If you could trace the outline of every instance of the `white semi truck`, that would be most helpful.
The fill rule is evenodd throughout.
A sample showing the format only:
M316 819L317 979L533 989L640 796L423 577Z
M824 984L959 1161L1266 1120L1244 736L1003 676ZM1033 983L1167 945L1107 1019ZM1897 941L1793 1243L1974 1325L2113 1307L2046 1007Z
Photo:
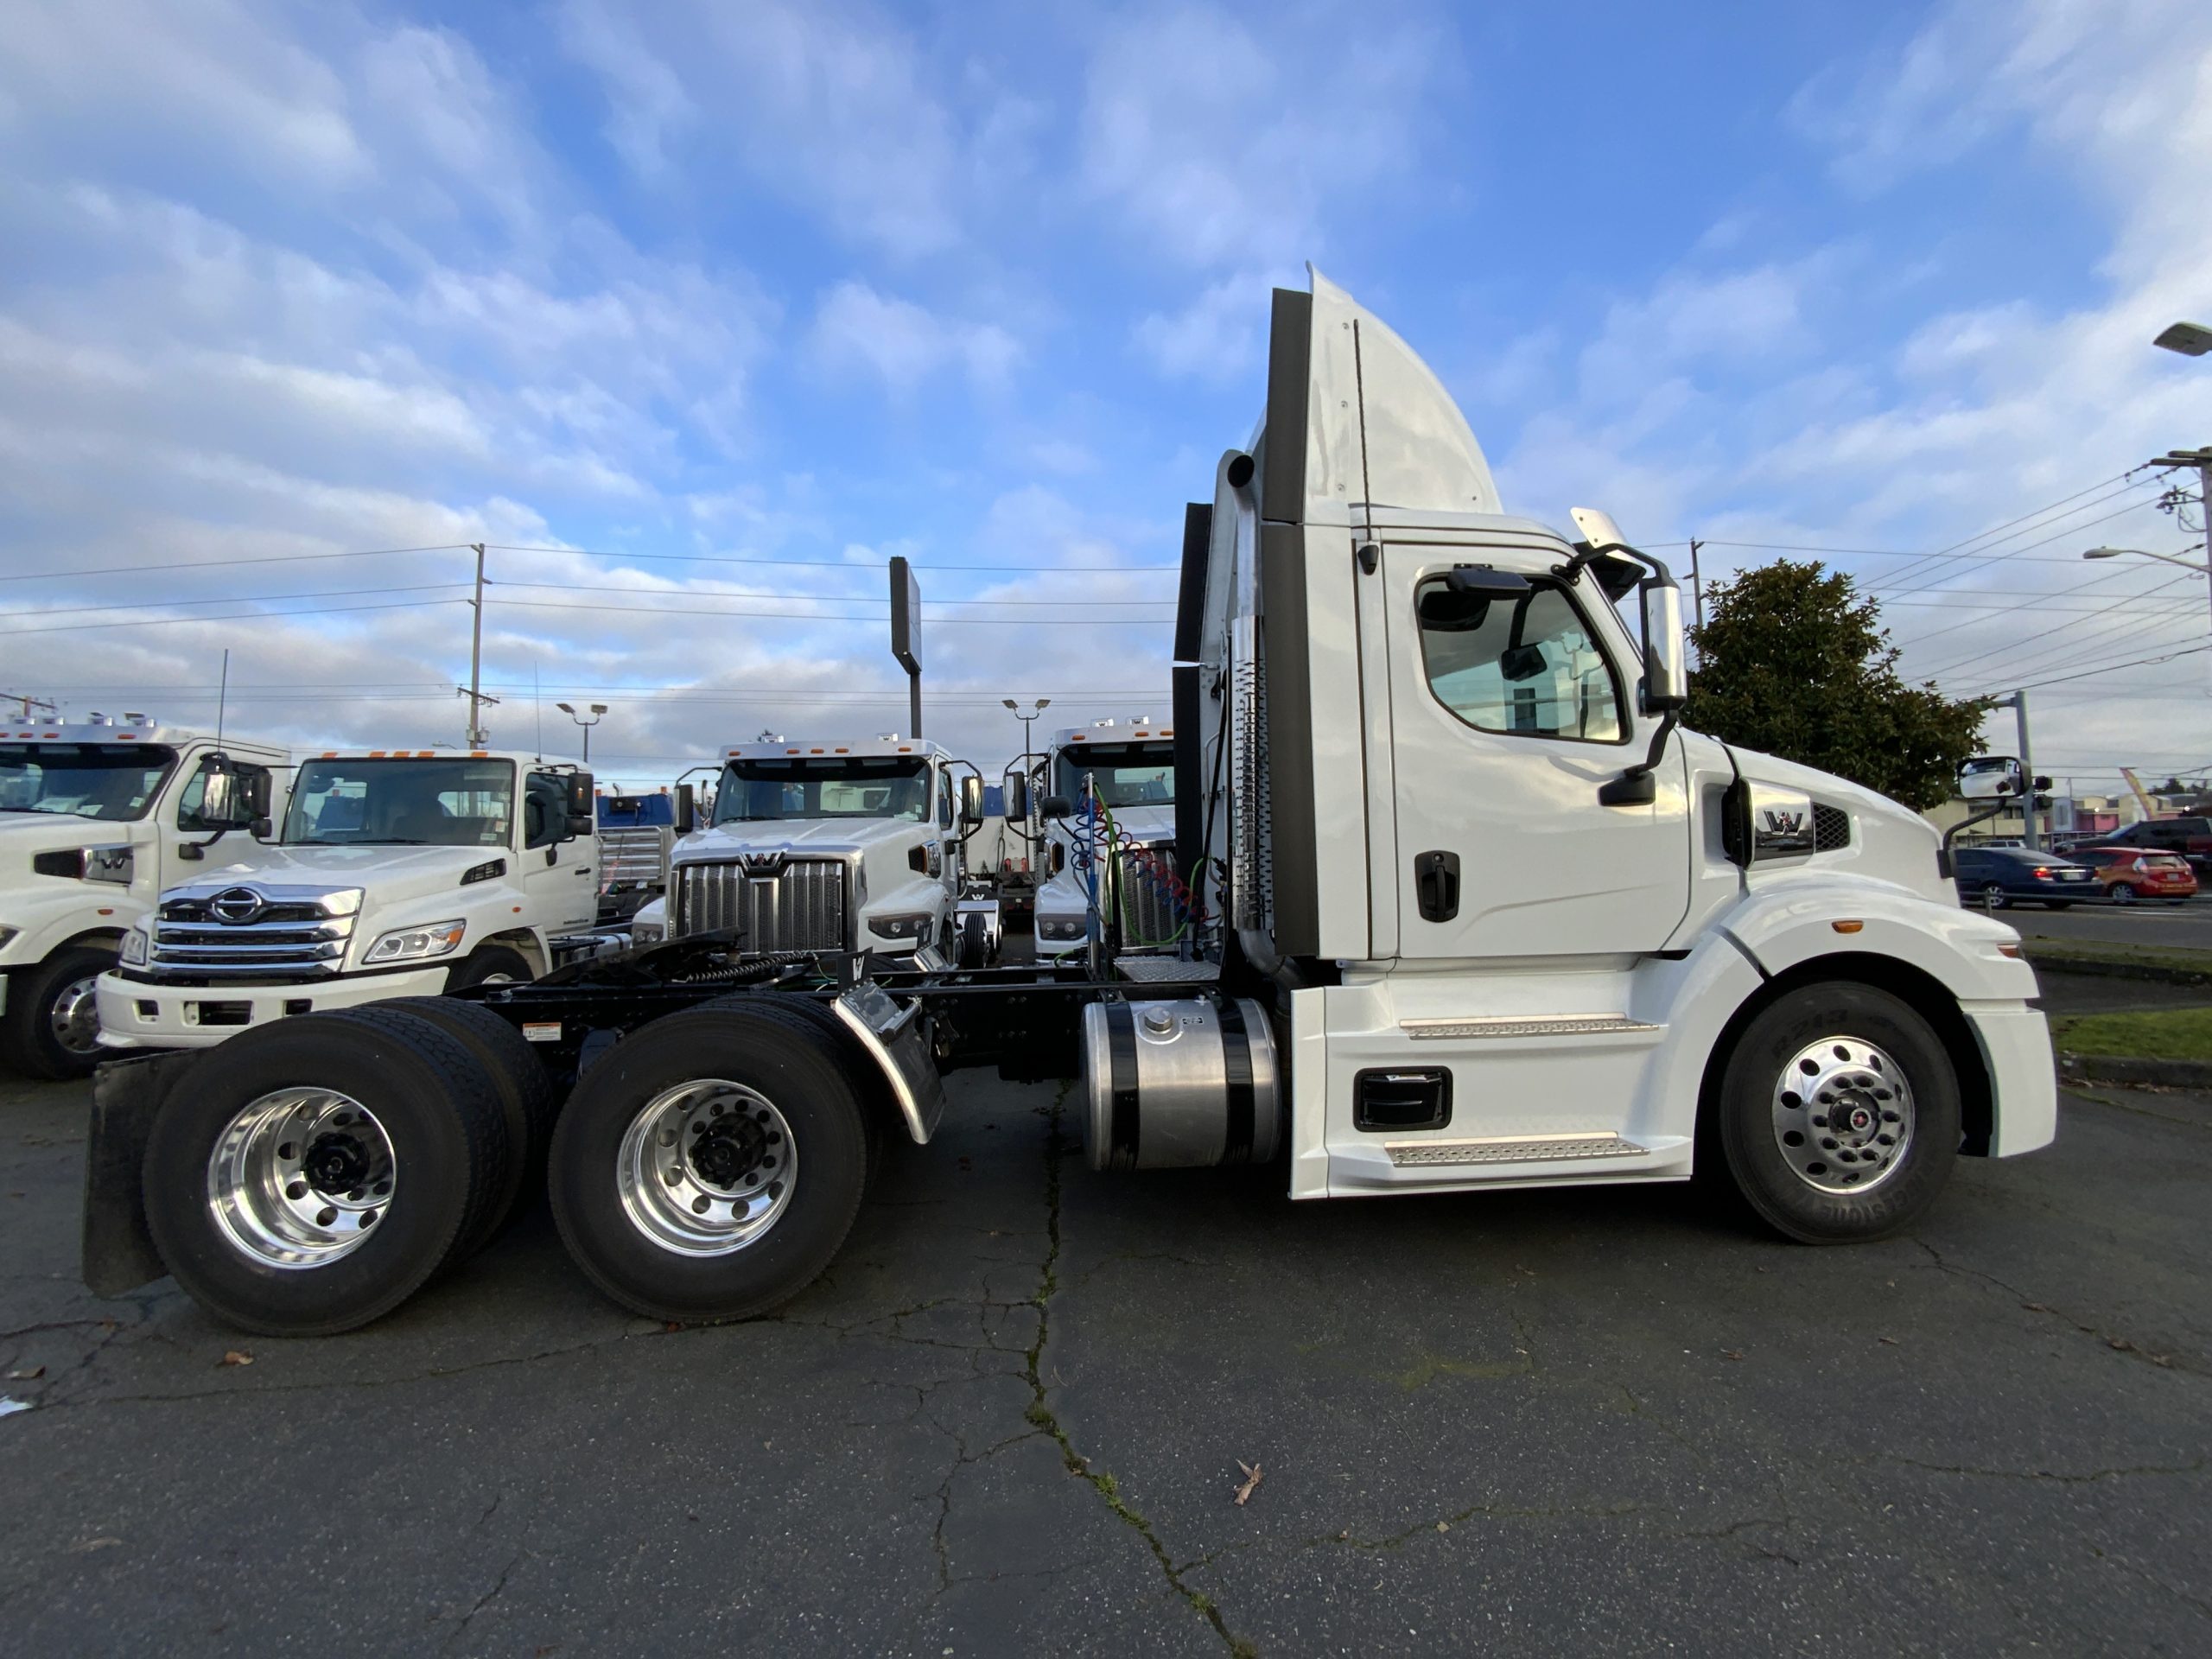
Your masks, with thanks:
M931 741L887 734L870 738L793 742L778 737L727 749L711 810L701 820L690 785L677 787L676 841L665 900L640 909L632 931L641 944L726 930L749 957L867 950L885 957L938 967L968 956L980 963L987 918L971 909L972 923L958 913L963 882L962 839L981 822L981 779Z
M1198 904L1178 870L1175 856L1175 762L1173 727L1141 717L1061 730L1053 738L1041 774L1015 788L1017 807L1028 788L1040 789L1044 870L1034 900L1035 950L1040 961L1081 952L1102 928L1118 927L1123 953L1173 952L1184 936Z
M265 814L274 777L290 762L282 747L248 740L226 741L128 712L116 721L95 713L84 721L0 725L0 1058L30 1077L50 1079L89 1074L101 1057L95 988L99 975L114 965L125 933L149 915L163 887L196 870L212 838L223 829L204 813L209 778L227 773L232 781L218 788L252 798Z
M110 1049L205 1047L289 1018L470 985L535 979L553 965L555 939L588 931L595 918L598 864L589 773L530 755L490 750L326 752L298 762L279 833L269 840L237 836L188 880L172 881L122 937L119 962L97 982L102 1044Z
M2056 1096L2050 1046L2016 933L1956 904L1930 827L1900 805L1836 778L1680 729L1684 678L1679 589L1601 514L1578 511L1573 537L1503 512L1474 436L1430 371L1380 321L1319 277L1274 300L1264 419L1254 447L1221 458L1211 499L1187 512L1173 736L1181 868L1211 860L1226 901L1186 930L1175 957L1116 956L1110 924L1079 962L982 970L887 969L847 932L804 960L753 961L712 933L466 996L530 1039L520 1060L474 1065L440 1048L432 1023L404 1010L305 1016L244 1035L219 1055L111 1065L98 1082L87 1198L87 1281L111 1292L167 1269L219 1317L251 1329L302 1333L351 1328L388 1311L486 1234L512 1152L499 1103L529 1079L563 1096L548 1176L553 1215L573 1259L614 1300L655 1319L708 1321L752 1315L790 1298L831 1262L857 1211L878 1135L931 1140L959 1067L1071 1080L1089 1164L1101 1171L1279 1161L1294 1198L1675 1182L1709 1168L1785 1236L1834 1243L1891 1235L1927 1212L1960 1155L2013 1156L2053 1139ZM391 1192L359 1197L362 1168L397 1171Z

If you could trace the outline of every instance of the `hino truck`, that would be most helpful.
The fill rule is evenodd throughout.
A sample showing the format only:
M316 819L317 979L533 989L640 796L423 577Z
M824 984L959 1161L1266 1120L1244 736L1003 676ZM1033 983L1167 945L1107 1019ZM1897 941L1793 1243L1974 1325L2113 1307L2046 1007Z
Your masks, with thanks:
M1373 315L1321 277L1274 298L1263 420L1250 446L1222 455L1210 498L1187 508L1172 722L1178 868L1197 902L1173 957L1132 955L1110 911L1077 959L970 970L881 957L850 924L807 953L761 961L715 930L457 999L487 1035L465 1052L409 1009L303 1015L245 1033L217 1054L110 1065L97 1083L87 1194L87 1281L111 1293L167 1270L219 1318L249 1329L308 1334L356 1327L394 1306L489 1234L530 1142L526 1097L558 1100L546 1184L566 1249L605 1294L645 1316L686 1322L745 1318L789 1300L835 1258L859 1207L877 1137L931 1141L960 1068L1069 1081L1089 1165L1101 1173L1270 1162L1294 1199L1676 1182L1706 1173L1788 1238L1834 1243L1892 1235L1928 1211L1959 1156L2012 1156L2053 1139L2056 1095L2050 1046L2017 934L1958 906L1920 817L1844 779L1686 732L1681 595L1668 569L1599 512L1576 510L1572 535L1504 511L1474 435L1421 359Z
M1118 925L1124 953L1173 951L1186 930L1197 904L1174 863L1175 791L1173 728L1141 717L1124 721L1109 719L1056 734L1035 784L1046 791L1039 802L1044 869L1034 899L1035 950L1040 961L1084 950L1090 936L1109 919ZM1030 783L1025 779L1015 786L1016 805Z
M590 774L529 755L493 751L327 751L298 763L279 835L226 842L227 857L168 886L123 935L118 963L97 981L102 1045L112 1048L200 1048L299 1015L462 987L531 980L553 964L555 940L588 931L595 919L597 859Z
M48 1080L89 1074L100 1058L95 981L115 963L126 931L143 922L166 885L191 872L222 826L206 812L210 778L226 777L217 793L237 788L265 801L274 778L290 760L283 748L259 741L217 739L128 712L116 721L98 713L81 722L0 725L0 1058L27 1075Z

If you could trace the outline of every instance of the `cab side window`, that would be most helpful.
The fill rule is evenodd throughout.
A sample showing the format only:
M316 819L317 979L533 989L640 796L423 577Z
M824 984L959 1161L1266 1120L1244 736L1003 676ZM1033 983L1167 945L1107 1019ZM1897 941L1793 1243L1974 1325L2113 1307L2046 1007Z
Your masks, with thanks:
M941 829L950 830L955 824L955 812L950 774L948 770L938 773L938 823Z
M534 849L552 845L566 838L567 821L567 790L560 779L552 773L533 772L527 779L524 810L526 848Z
M188 781L179 798L175 826L182 831L209 833L215 828L201 817L207 772L205 760ZM269 769L247 763L232 762L242 781L267 774Z
M1571 596L1558 584L1536 579L1527 594L1513 598L1491 598L1455 591L1441 575L1421 582L1415 601L1425 674L1432 691L1446 709L1469 726L1490 733L1610 743L1624 741L1621 691L1612 667Z

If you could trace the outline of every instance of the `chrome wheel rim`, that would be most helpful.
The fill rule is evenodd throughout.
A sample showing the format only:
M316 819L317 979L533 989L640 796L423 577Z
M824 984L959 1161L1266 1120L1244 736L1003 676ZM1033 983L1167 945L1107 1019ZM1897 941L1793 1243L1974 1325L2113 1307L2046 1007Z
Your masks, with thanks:
M1916 1116L1910 1088L1901 1067L1881 1048L1861 1039L1841 1035L1823 1038L1802 1048L1783 1068L1773 1091L1771 1111L1776 1145L1795 1176L1815 1191L1837 1195L1865 1193L1891 1179L1901 1166L1911 1144Z
M70 982L58 995L49 1013L50 1029L58 1045L72 1054L81 1055L98 1052L99 1025L97 1000L97 973Z
M788 1206L797 1176L796 1147L787 1122L772 1101L747 1086L723 1079L697 1079L664 1090L646 1103L626 1128L618 1156L617 1184L624 1212L636 1231L659 1248L690 1257L728 1255L755 1243L771 1230Z
M2125 883L2115 885L2111 896L2117 903L2128 904L2134 902L2137 895L2133 888Z
M361 1247L394 1199L397 1163L387 1132L372 1112L347 1095L321 1088L294 1087L261 1096L238 1112L219 1136L207 1166L207 1204L219 1230L234 1248L257 1262L284 1269L311 1269L328 1265Z
M2002 887L1995 884L1986 884L1981 891L1986 906L1990 908L2003 908L2006 902L2006 894Z

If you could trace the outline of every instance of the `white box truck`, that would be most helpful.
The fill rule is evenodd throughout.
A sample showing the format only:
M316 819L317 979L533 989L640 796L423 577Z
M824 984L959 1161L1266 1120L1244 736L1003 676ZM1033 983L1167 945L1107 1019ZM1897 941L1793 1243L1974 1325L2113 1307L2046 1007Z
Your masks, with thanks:
M285 1018L471 985L535 979L553 965L555 939L588 932L595 920L597 858L589 773L522 753L427 750L327 751L298 763L278 834L266 841L235 836L188 880L171 882L122 938L119 962L97 982L102 1044L109 1048L202 1048Z
M1174 957L1126 957L992 969L887 968L848 927L805 958L751 962L712 933L466 996L530 1039L518 1062L441 1065L433 1027L408 1012L307 1016L245 1034L219 1054L106 1067L98 1083L87 1192L87 1281L111 1291L166 1268L219 1317L253 1330L349 1329L388 1311L484 1234L510 1152L497 1102L525 1075L563 1096L550 1156L550 1206L569 1253L606 1294L648 1317L696 1321L747 1317L790 1299L836 1257L858 1207L876 1135L931 1140L959 1068L1071 1081L1089 1164L1099 1172L1276 1161L1294 1198L1676 1183L1707 1165L1783 1236L1825 1243L1891 1236L1926 1214L1960 1156L2014 1156L2052 1141L2056 1081L2033 974L2012 929L1958 906L1931 827L1900 805L1837 778L1681 729L1685 683L1679 588L1602 514L1577 510L1573 536L1503 511L1476 440L1431 372L1381 321L1317 275L1311 291L1275 294L1263 422L1255 447L1222 456L1211 499L1187 512L1173 717L1179 848L1216 861L1228 900ZM389 1227L352 1224L349 1173L390 1154ZM317 1126L316 1167L302 1170L301 1123Z
M149 915L163 887L194 871L219 826L203 813L209 778L225 773L264 813L276 776L289 761L281 746L235 738L226 741L130 713L115 721L97 713L84 721L0 725L0 1058L30 1077L50 1079L88 1074L100 1058L95 982L115 963L125 933Z

